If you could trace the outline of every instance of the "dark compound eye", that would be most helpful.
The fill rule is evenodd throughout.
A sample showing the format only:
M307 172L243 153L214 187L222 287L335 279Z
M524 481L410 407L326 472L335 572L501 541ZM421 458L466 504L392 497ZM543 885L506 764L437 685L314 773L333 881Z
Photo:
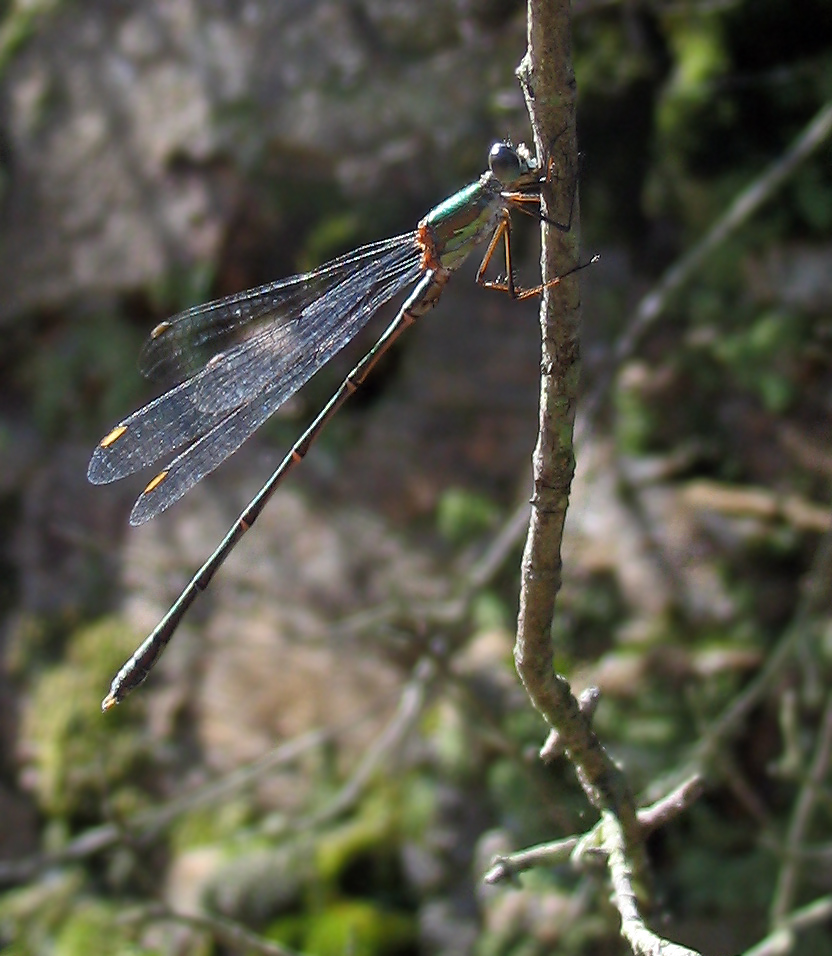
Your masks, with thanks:
M498 181L503 184L509 184L517 180L521 174L521 162L515 149L505 142L498 142L492 146L489 155L489 168Z

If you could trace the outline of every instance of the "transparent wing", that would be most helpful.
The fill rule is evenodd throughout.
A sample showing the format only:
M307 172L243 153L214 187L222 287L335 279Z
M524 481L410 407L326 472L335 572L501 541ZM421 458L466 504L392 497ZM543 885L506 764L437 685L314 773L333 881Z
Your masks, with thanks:
M338 286L347 278L366 269L376 270L383 268L390 254L395 261L401 249L416 243L414 233L369 244L326 263L311 272L290 277L185 310L158 325L144 345L139 356L139 369L145 377L175 385L191 377L208 364L216 354L226 352L243 341L256 337L261 332L272 333L276 326L292 323L308 305Z
M130 521L140 524L164 510L238 448L270 415L356 335L381 305L422 275L421 254L413 233L363 247L312 272L186 311L163 324L142 352L143 371L183 370L195 352L210 355L201 370L121 422L99 443L89 464L88 477L94 483L107 483L135 472L184 445L188 446L138 500Z

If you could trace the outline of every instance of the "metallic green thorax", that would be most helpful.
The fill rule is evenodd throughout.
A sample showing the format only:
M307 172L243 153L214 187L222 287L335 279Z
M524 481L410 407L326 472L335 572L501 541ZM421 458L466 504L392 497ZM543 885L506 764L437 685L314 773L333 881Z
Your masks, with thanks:
M486 173L477 181L457 192L430 211L420 223L420 227L427 227L434 243L435 252L442 267L450 271L456 270L477 245L490 238L498 222L505 204L501 196L502 186L492 173Z

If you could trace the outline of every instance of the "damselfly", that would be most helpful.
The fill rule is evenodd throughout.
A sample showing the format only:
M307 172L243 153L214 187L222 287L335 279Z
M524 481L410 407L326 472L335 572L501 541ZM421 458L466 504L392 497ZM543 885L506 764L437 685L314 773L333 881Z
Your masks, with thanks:
M148 483L133 507L129 523L139 525L162 512L238 449L297 389L353 339L383 304L410 286L416 285L376 344L355 366L152 632L116 676L101 707L107 711L145 679L198 594L203 591L244 533L249 529L284 477L302 459L325 425L404 330L435 306L448 279L478 245L488 244L476 277L477 283L521 299L541 293L544 286L523 290L515 286L511 261L510 210L515 207L539 217L540 189L548 175L525 147L499 141L489 151L489 171L430 211L412 232L364 246L309 272L186 310L154 328L140 355L140 369L146 376L171 375L180 383L115 426L99 443L89 463L88 479L95 484L113 482L153 463L177 449L184 449ZM486 268L501 240L505 249L505 279L486 280Z

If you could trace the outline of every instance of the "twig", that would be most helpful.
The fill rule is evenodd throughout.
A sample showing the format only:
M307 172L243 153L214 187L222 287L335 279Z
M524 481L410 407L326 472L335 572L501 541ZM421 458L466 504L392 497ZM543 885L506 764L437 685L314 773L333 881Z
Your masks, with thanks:
M601 699L600 691L597 687L591 686L583 690L577 699L580 712L585 719L591 724L593 718ZM539 756L544 763L551 763L563 754L564 748L560 738L560 732L556 729L552 729L540 750Z
M648 833L664 825L672 819L684 812L701 797L705 789L705 779L699 774L694 774L668 794L647 807L638 810L638 819L640 824Z
M819 506L796 495L782 496L766 489L755 487L736 487L708 480L700 479L686 484L682 490L683 500L692 507L743 517L748 516L770 521L781 520L800 530L823 533L832 529L832 516L828 507Z
M533 458L534 485L530 524L521 569L521 590L515 656L517 671L534 706L558 732L561 745L574 766L589 800L599 810L613 808L621 821L641 886L646 883L646 866L633 797L625 777L605 752L564 677L554 672L551 636L555 599L561 584L561 541L574 468L573 436L578 384L580 301L577 280L573 277L546 291L541 306L542 348L539 435ZM574 185L578 163L575 124L575 84L572 69L569 0L530 0L528 8L528 51L518 71L534 131L537 154L547 157L564 176L566 186L556 198L548 187L544 189L545 211L542 276L544 284L576 264L578 255L577 202ZM571 221L572 229L556 230L545 223Z
M378 737L367 749L353 774L330 802L320 810L291 823L292 831L316 827L342 814L360 799L377 770L386 763L389 769L390 758L393 753L400 750L422 714L429 695L429 690L436 679L438 672L437 663L426 656L417 663L413 676L401 693L398 708L391 719Z
M776 929L783 925L793 905L800 874L800 861L796 852L803 842L832 756L832 695L827 700L813 761L807 777L797 799L786 837L784 860L780 871L771 911L771 925Z
M745 952L742 956L781 956L794 950L794 934L820 923L832 919L832 896L826 896L818 899L806 906L793 912L767 937Z
M569 861L580 840L576 835L561 840L540 844L511 854L496 856L491 863L491 867L483 877L484 882L492 885L514 878L520 873L541 866L549 867Z
M634 885L632 864L629 859L625 835L616 816L609 811L604 811L602 820L603 842L609 854L609 869L616 898L616 905L621 916L621 932L636 956L700 956L696 951L661 938L647 927L639 911Z
M574 836L524 849L515 853L494 857L491 868L484 876L484 881L492 885L513 878L520 873L539 866L550 867L568 861L579 846L592 847L603 853L605 849L603 843L598 839L597 826L582 836ZM704 789L704 779L699 776L693 776L672 792L651 805L638 811L638 821L645 833L651 832L687 810L701 795Z

